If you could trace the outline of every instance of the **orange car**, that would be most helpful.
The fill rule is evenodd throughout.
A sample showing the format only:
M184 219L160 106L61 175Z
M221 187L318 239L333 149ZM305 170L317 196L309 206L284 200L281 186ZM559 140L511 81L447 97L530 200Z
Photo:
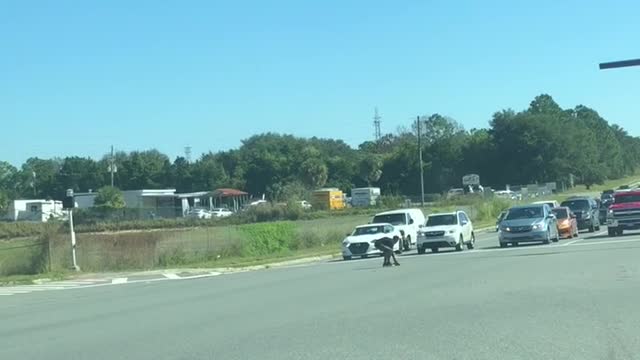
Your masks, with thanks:
M552 209L553 214L556 216L559 235L563 237L570 238L577 237L579 233L578 228L576 216L569 207L557 207Z

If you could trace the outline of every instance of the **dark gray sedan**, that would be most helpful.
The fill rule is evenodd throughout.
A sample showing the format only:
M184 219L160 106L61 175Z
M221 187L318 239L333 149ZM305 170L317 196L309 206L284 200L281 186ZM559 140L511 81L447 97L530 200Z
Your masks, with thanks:
M550 207L545 204L533 204L529 205L523 205L510 208L507 214L500 224L499 239L500 247L505 247L509 244L516 246L520 243L533 242L541 242L545 244L559 241L559 236L556 217L553 214Z

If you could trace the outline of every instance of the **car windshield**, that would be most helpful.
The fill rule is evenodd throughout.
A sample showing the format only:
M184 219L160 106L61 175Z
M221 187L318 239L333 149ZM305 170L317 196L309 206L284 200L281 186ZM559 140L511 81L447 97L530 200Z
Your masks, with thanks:
M640 202L640 194L626 194L622 195L619 195L615 196L615 203L617 204L621 203Z
M569 200L562 202L561 206L565 206L568 207L573 210L581 210L579 211L588 210L589 208L589 202L588 200L584 200L580 199L582 200Z
M514 208L510 209L505 219L506 220L528 219L531 218L541 218L543 213L543 209L540 205L535 207L530 207Z
M567 209L553 209L553 214L559 219L565 219L569 217L569 215Z
M427 227L433 226L448 225L455 225L457 222L457 218L455 215L451 214L448 214L444 215L432 215L428 217L426 224Z
M353 234L353 236L366 235L372 235L385 232L384 231L384 226L370 226L366 227L362 227L356 228Z
M404 213L399 213L395 214L388 214L378 215L374 217L373 222L376 223L388 223L394 225L405 225L406 223L406 217Z

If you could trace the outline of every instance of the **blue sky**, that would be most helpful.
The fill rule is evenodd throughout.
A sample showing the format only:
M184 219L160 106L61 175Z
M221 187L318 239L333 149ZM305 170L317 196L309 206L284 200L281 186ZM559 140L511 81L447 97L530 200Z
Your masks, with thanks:
M382 116L382 132L393 132L419 114L441 113L453 117L466 128L486 127L493 112L505 108L524 109L537 94L550 93L563 108L585 103L635 135L640 135L640 67L599 71L598 62L640 57L638 45L640 3L636 1L599 2L538 0L534 2L496 1L240 1L16 1L3 0L0 13L0 159L18 165L31 156L45 157L76 155L100 158L112 144L119 150L159 149L174 158L189 144L194 155L238 147L242 138L269 131L306 136L337 137L354 146L373 137L372 116L376 105Z

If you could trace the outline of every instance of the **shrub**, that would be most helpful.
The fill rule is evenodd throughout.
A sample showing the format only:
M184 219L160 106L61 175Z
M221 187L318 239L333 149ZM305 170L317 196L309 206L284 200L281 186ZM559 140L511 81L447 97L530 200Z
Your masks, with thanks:
M378 201L379 207L386 208L396 208L401 207L404 203L405 199L403 196L393 195L387 195L383 196L380 196L379 200Z
M244 236L242 243L242 256L261 256L268 255L284 251L290 249L290 245L294 242L295 236L295 225L291 222L273 222L275 223L243 225L238 228Z

